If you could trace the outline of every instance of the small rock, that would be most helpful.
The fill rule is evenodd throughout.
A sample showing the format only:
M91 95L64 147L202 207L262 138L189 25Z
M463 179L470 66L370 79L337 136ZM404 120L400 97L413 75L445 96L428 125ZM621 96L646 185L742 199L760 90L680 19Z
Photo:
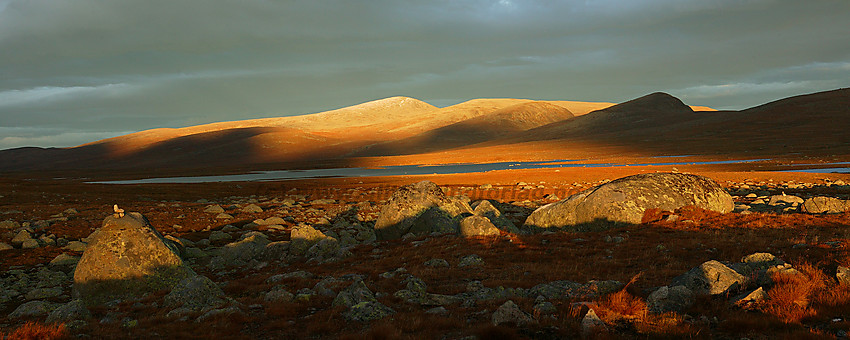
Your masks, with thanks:
M587 313L582 320L581 324L582 328L582 334L589 335L601 330L605 330L606 326L604 322L599 318L593 309L589 309Z
M204 211L204 212L214 214L220 214L225 212L225 210L219 205L210 205L209 207L208 205Z
M28 300L38 300L47 299L59 296L63 293L63 289L60 287L52 287L50 288L37 288L29 291L24 297Z
M472 255L465 256L460 260L459 267L475 266L479 266L483 265L483 260L479 255L475 254L470 254Z
M5 221L0 221L0 230L13 230L21 227L20 223L11 220L7 220Z
M201 323L206 321L214 317L230 316L231 315L244 314L238 307L234 306L230 306L225 308L214 309L207 312L195 319L195 323Z
M762 287L758 288L741 296L735 299L733 303L735 305L742 308L748 308L751 304L760 302L765 300L769 297Z
M176 307L187 308L193 310L205 310L218 307L225 303L224 294L216 284L205 276L198 275L184 279L175 286L163 299L164 305L172 308Z
M493 314L491 320L494 325L499 325L505 323L512 323L518 326L522 326L535 323L535 320L527 313L521 310L512 300L508 300L497 309Z
M649 311L655 313L675 312L680 313L692 305L694 301L694 294L690 289L681 285L670 287L664 286L659 288L649 295L647 299L647 306Z
M263 209L255 204L249 204L241 209L242 212L247 213L259 213L263 212Z
M10 318L35 317L47 315L55 309L55 305L48 302L39 300L31 301L22 304L18 307L11 313L7 316Z
M265 294L264 300L270 302L290 302L294 300L294 295L286 290L282 288L278 288L270 291Z
M440 306L439 307L435 307L427 310L425 313L428 314L435 314L444 315L448 313L448 312L444 307Z
M213 242L228 241L233 239L233 237L229 234L225 232L221 231L213 231L209 236L209 237L210 242Z
M537 303L536 303L533 308L536 315L541 315L552 314L556 312L557 312L557 308L550 302L546 301L542 301Z
M8 250L13 249L15 248L10 245L2 242L0 242L0 251Z
M64 323L76 320L84 320L92 318L90 311L85 306L82 300L76 299L57 308L51 312L45 321L47 323L56 323L60 322Z
M220 213L214 218L219 219L232 219L233 217L232 215L225 213Z
M34 249L39 247L39 243L37 240L33 239L27 239L26 241L25 239L21 245L22 250L23 249Z
M425 266L434 267L448 267L450 266L448 262L444 259L438 259L440 258L436 259L431 259L425 262L424 264Z
M78 252L84 252L87 248L87 243L79 241L71 241L62 249L66 250Z
M358 280L339 293L333 301L331 306L340 306L351 307L360 303L367 302L377 302L377 300L372 292L368 288L363 281Z
M32 239L30 232L26 230L21 230L21 231L17 233L11 241L12 245L15 246L21 247L23 243Z
M395 314L394 310L376 301L364 301L350 307L347 311L342 314L348 320L366 322L378 320L390 315Z

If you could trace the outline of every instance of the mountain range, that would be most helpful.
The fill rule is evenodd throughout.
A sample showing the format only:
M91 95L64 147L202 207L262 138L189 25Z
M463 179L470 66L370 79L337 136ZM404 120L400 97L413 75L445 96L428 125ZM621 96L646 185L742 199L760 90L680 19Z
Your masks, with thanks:
M476 99L441 109L419 100L405 97L392 97L327 112L298 116L223 122L173 129L168 128L148 130L68 148L19 148L0 151L0 172L81 170L136 171L176 169L296 168L351 165L362 159L398 156L415 163L417 155L430 155L422 159L444 159L475 161L515 158L582 157L607 152L653 155L677 154L770 156L785 155L847 155L850 147L850 88L786 98L740 111L716 111L703 107L691 107L669 94L654 93L619 104L569 101L539 101L523 99Z

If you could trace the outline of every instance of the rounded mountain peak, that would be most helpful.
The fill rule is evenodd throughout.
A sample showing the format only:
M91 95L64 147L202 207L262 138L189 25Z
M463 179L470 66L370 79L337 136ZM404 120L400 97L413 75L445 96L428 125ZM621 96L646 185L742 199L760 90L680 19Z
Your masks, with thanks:
M693 111L689 106L685 104L679 99L669 94L661 92L655 92L629 101L618 104L602 110L610 112L622 112L626 111L633 112L647 112L670 113L692 113Z

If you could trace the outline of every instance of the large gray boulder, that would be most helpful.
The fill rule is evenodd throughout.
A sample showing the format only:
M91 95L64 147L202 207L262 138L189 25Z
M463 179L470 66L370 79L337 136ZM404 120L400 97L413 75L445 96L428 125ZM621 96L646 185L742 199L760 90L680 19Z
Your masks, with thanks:
M747 278L719 261L712 260L704 263L677 277L672 280L672 286L685 286L696 294L711 295L717 295L734 293L739 290L747 286L748 282Z
M850 209L850 201L846 201L837 198L820 196L806 199L801 206L801 212L812 213L842 213Z
M184 279L196 275L180 258L174 246L169 247L165 238L152 227L147 219L139 213L132 212L122 216L114 215L104 218L103 227L88 238L90 242L75 269L73 295L83 300L86 305L97 305L113 300L139 296L164 289L171 289Z
M694 303L694 293L686 286L679 285L670 287L666 286L662 286L649 295L647 299L647 307L649 311L655 313L676 312L680 313L683 312Z
M481 216L469 216L460 221L459 234L464 237L487 236L500 236L500 231L487 217Z
M535 210L528 218L523 226L524 232L537 232L550 228L562 228L573 231L601 230L623 225L641 223L644 213L648 209L659 209L671 211L686 206L692 206L723 213L731 212L734 206L731 196L713 180L697 175L674 173L655 173L628 176L573 195L564 200L546 205Z
M180 307L187 310L196 311L207 311L224 305L227 301L225 294L222 291L215 283L205 276L199 275L181 280L163 299L164 305L170 308Z
M388 240L401 238L405 234L411 233L415 235L425 235L436 232L454 234L458 232L460 216L464 215L468 216L473 214L472 208L463 199L447 197L435 183L428 181L424 181L400 187L382 209L374 227L377 240Z

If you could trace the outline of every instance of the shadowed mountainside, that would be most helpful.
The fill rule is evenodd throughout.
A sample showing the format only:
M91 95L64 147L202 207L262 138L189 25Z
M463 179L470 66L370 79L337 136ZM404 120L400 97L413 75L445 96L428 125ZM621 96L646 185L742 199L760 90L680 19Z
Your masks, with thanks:
M216 123L177 129L154 129L108 139L71 148L21 148L0 151L0 171L65 170L78 169L133 170L161 169L248 168L259 165L287 164L299 167L309 167L328 160L341 167L354 158L365 156L412 155L439 152L472 155L488 148L526 148L526 153L533 153L537 142L556 141L562 153L591 152L586 146L607 146L635 150L648 155L671 154L773 155L792 154L820 155L850 153L850 135L845 128L850 125L850 88L787 98L741 111L695 111L680 100L665 93L655 93L619 104L513 99L477 99L440 109L413 98L394 97L312 115Z

